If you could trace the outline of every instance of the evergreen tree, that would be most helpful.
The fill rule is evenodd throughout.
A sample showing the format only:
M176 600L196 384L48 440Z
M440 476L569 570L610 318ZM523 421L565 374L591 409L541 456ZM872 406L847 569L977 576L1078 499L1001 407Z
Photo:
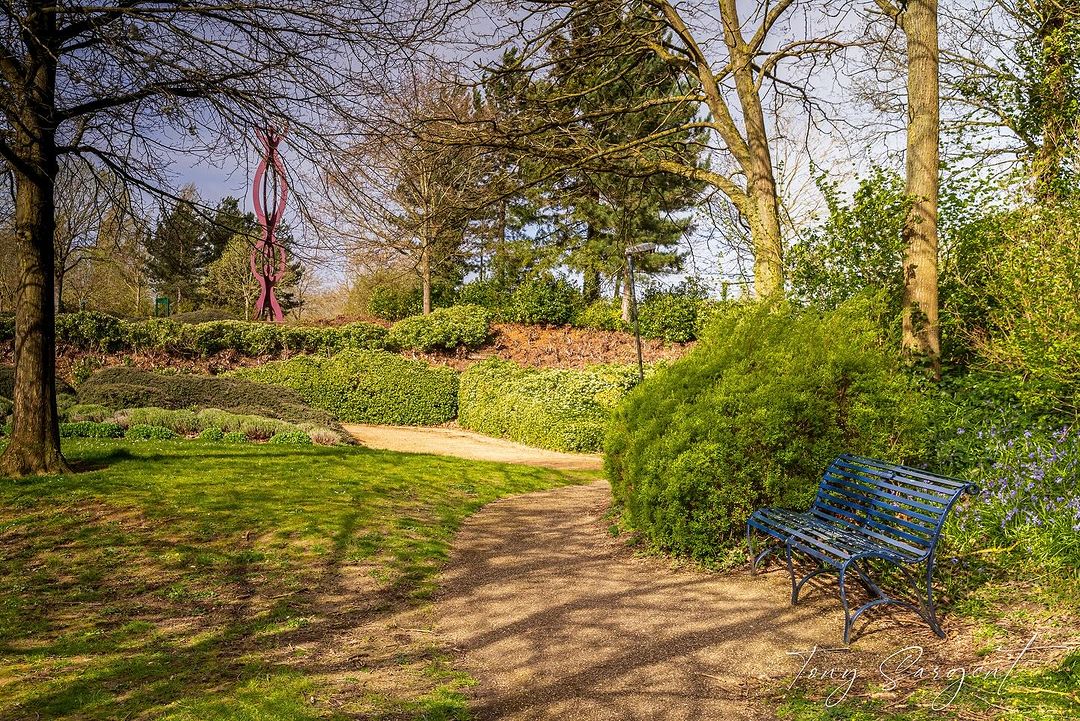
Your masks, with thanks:
M199 214L196 208L198 197L194 188L189 186L183 192L180 200L161 217L153 233L148 237L146 242L147 268L153 289L159 294L170 298L173 313L192 310L198 307L206 260L206 222Z

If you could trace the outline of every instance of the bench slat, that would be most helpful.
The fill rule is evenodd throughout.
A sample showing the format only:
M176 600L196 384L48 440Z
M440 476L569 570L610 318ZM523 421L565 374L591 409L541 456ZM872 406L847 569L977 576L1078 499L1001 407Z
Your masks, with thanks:
M922 479L933 484L951 488L957 491L970 487L971 483L963 480L937 474L931 472L900 465L891 464L876 460L849 454L842 454L834 462L845 462L855 465L861 465L899 473L906 476Z
M907 488L895 482L891 479L876 477L869 478L835 468L831 466L826 472L826 477L843 478L860 482L875 487L888 488L899 494L908 495L932 503L945 505L952 498L953 494L947 493L930 494L923 491Z
M895 514L890 514L873 505L867 505L848 495L839 495L826 488L822 488L814 502L815 506L822 504L838 505L843 508L842 513L850 517L854 520L859 520L859 515L871 515L880 520L897 524L915 534L933 535L936 528L936 522L924 521L921 524L907 518L901 518Z

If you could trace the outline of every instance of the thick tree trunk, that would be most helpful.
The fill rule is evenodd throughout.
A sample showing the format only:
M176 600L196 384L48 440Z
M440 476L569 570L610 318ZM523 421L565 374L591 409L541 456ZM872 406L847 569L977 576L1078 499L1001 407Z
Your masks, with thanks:
M1040 106L1042 126L1041 142L1032 161L1035 195L1044 201L1050 201L1060 198L1064 190L1064 165L1076 142L1077 130L1070 106L1071 58L1067 57L1069 27L1065 9L1060 2L1044 2L1035 3L1037 15L1041 21L1038 31L1039 44L1042 55L1043 75L1038 85L1036 101Z
M908 57L908 124L906 162L906 186L913 203L903 229L905 243L903 305L903 349L905 356L917 362L927 362L935 376L940 376L940 332L938 308L938 254L939 102L937 0L909 0L901 25L907 37Z
M422 287L422 313L425 315L430 314L432 310L431 289L431 272L430 243L426 242L421 251L420 271Z
M725 42L731 54L732 73L742 113L745 132L745 154L738 158L747 181L745 207L741 211L749 224L754 255L754 286L756 296L761 299L782 297L784 289L783 249L779 218L779 200L768 135L759 89L755 77L753 49L743 37L736 0L722 0L720 7Z
M16 301L15 378L13 417L13 429L10 441L0 460L0 468L5 474L15 476L70 472L69 468L61 453L55 387L55 334L53 227L53 174L48 173L50 159L39 157L40 164L46 166L43 172L32 177L16 171L15 222L20 274Z

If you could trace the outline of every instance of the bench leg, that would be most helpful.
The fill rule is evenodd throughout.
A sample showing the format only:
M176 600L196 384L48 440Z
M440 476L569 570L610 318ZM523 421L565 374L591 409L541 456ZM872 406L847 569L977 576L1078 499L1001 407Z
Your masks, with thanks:
M851 614L847 596L845 583L848 564L846 563L841 566L839 573L839 586L841 602L845 619L843 633L843 643L848 646L850 642L850 632L853 621Z
M933 597L933 577L934 561L932 553L927 562L926 585L927 592L926 599L926 619L931 628L938 637L945 638L946 635L940 626L937 617Z

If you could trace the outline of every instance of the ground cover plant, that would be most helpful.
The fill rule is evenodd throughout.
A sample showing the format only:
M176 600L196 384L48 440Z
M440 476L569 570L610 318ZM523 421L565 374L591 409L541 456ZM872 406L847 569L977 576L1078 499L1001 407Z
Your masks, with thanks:
M467 514L499 496L590 480L594 475L360 449L165 441L68 440L63 449L82 471L79 475L18 480L0 483L0 584L6 589L0 608L0 718L158 719L179 720L355 718L464 718L463 677L451 671L444 652L424 630L433 623L428 599L455 528Z
M345 351L330 358L304 356L235 371L234 377L290 389L311 406L332 413L343 422L403 425L437 425L452 420L457 412L458 374L448 367L430 365L421 360L413 360L385 351L358 351Z

